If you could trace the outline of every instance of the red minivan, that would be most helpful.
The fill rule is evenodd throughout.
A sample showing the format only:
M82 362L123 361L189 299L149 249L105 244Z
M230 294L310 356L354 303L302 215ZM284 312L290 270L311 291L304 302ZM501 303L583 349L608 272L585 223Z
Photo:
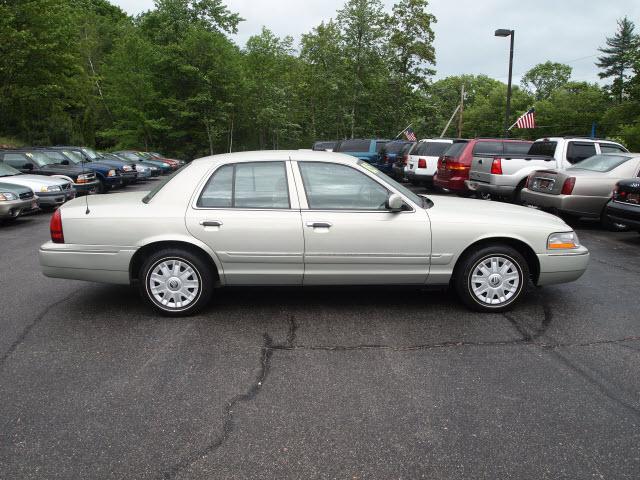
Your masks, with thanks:
M456 140L444 153L438 160L438 166L436 175L434 179L434 184L439 187L461 195L466 195L470 193L465 184L465 180L469 180L469 173L474 155L502 155L505 151L504 144L509 143L508 151L513 154L518 153L521 148L523 154L527 153L532 142L524 140L481 138L468 140Z

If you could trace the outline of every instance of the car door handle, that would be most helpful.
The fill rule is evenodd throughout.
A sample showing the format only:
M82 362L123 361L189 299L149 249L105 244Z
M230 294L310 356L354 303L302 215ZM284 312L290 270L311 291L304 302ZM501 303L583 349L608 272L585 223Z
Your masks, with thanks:
M219 227L223 225L223 222L218 220L212 220L210 221L201 221L200 224L201 225L205 227Z
M307 227L316 228L329 228L333 225L331 223L327 222L319 222L315 221L317 222L307 222L306 225Z

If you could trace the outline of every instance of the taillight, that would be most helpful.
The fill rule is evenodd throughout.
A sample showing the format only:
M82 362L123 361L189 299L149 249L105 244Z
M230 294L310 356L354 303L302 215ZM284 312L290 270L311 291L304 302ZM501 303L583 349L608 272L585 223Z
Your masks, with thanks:
M62 225L61 214L59 209L54 212L51 218L50 225L50 231L51 239L53 243L64 243L64 237Z
M447 170L460 171L469 170L469 166L459 162L452 162L448 161L445 167Z
M388 155L384 155L383 158L385 164L388 164L389 163L389 159Z
M408 165L409 161L409 155L406 155L403 157L403 161L404 165Z
M572 192L574 188L576 179L575 177L570 177L565 180L565 181L562 188L561 194L566 195L571 195Z
M418 162L418 168L427 168L427 163L426 159L419 159Z
M502 170L501 158L494 158L491 167L491 174L500 175L502 175L503 171Z

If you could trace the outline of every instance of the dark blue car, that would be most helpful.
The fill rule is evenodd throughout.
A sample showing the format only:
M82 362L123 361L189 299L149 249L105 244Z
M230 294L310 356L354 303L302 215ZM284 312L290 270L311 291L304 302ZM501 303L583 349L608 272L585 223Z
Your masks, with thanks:
M91 168L92 165L101 164L117 168L119 172L122 176L124 185L135 183L137 183L138 175L136 169L128 162L121 161L117 159L108 159L89 147L69 146L64 146L60 148L64 148L73 152L78 156L82 157L84 162Z
M393 166L405 147L409 145L413 145L415 142L404 140L394 140L385 144L380 152L378 163L374 164L378 169L390 176L393 176Z
M375 164L379 163L379 155L385 144L389 142L389 140L379 139L347 139L339 142L334 151L350 155L367 162L371 164Z

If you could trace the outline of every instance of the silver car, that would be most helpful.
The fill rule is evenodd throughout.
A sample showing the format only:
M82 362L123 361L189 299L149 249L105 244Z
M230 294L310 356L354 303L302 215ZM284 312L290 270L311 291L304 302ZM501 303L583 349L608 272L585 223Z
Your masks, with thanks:
M638 176L640 168L640 154L628 153L612 153L595 155L565 170L544 170L534 171L528 178L526 188L522 190L522 200L528 204L552 210L566 217L586 217L600 220L604 227L618 229L605 214L605 206L611 198L614 187L619 180Z
M69 202L54 214L51 223L51 241L41 246L38 256L45 276L121 284L138 283L142 295L156 310L169 315L186 315L201 309L214 293L214 287L228 285L361 285L384 284L413 285L453 285L466 305L474 310L498 312L511 308L522 295L529 281L542 285L573 281L583 275L590 255L569 226L553 215L519 206L473 200L444 197L427 198L415 194L365 162L343 154L306 151L260 151L213 156L195 160L147 193L135 192L88 198L88 213L85 200Z

